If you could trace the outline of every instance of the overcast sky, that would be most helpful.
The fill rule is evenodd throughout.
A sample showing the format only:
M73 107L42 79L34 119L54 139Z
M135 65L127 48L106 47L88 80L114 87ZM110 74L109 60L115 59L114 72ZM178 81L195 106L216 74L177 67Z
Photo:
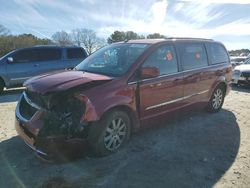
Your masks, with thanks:
M61 30L70 31L76 28L86 28L95 30L100 37L106 38L116 30L121 30L126 31L131 30L141 34L147 34L157 32L167 36L180 37L195 37L212 38L223 42L229 50L233 49L250 48L250 0L106 0L13 0L0 0L0 24L10 29L12 34L31 33L39 37L46 38L50 38L53 33Z

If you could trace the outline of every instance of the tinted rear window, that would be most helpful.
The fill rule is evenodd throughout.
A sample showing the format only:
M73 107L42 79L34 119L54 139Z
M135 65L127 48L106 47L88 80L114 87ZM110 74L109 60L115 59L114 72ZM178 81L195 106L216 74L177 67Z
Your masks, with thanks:
M49 49L38 49L39 59L37 60L42 61L50 61L57 60L61 59L62 50L60 49L53 48Z
M182 43L184 44L179 44L181 60L183 70L188 70L197 68L204 67L208 65L207 58L207 56L204 45L203 44L195 43Z
M207 46L208 52L210 56L211 65L212 64L217 64L227 62L229 62L229 58L227 53L225 49L221 44L215 43L208 43Z
M81 48L71 48L67 49L67 59L82 59L86 58L86 54L84 50Z

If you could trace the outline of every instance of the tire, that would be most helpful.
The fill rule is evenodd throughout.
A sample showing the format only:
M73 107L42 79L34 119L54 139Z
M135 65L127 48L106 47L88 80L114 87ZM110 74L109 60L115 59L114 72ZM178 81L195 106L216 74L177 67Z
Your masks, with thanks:
M4 88L5 85L3 80L0 78L0 94L3 92Z
M111 112L104 116L101 120L90 125L89 130L88 140L91 147L93 151L96 156L104 156L115 152L121 148L129 139L130 138L131 128L130 119L128 115L124 112L122 111L111 111Z
M213 92L213 93L209 102L208 103L207 107L207 111L213 113L220 111L220 109L221 109L224 102L225 94L225 90L223 86L217 86Z

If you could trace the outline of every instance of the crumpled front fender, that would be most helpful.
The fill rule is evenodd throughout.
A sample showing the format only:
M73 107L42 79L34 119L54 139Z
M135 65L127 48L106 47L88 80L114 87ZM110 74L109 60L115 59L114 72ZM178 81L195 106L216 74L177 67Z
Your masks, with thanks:
M86 106L85 108L85 112L81 119L81 123L85 121L86 122L94 121L98 120L98 116L97 114L94 106L91 102L87 96L80 94L81 95L76 95L74 96L80 100L80 101L84 102Z

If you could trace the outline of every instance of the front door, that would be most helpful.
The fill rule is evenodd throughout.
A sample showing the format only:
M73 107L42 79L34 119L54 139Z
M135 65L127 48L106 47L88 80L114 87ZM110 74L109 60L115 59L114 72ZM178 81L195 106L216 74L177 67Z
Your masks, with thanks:
M183 79L183 75L178 70L178 66L177 59L174 46L170 44L166 44L157 48L147 59L143 64L142 67L154 67L158 68L160 72L160 76L153 78L149 79L141 80L139 84L140 102L140 116L142 121L146 120L155 116L160 115L164 113L180 107L182 105L183 89L183 85L182 83Z
M23 83L24 81L33 76L36 75L37 69L38 69L37 64L38 63L37 54L36 50L32 49L25 49L14 52L12 55L8 56L13 58L13 62L8 62L8 64L6 66L7 73L10 85L19 85Z

